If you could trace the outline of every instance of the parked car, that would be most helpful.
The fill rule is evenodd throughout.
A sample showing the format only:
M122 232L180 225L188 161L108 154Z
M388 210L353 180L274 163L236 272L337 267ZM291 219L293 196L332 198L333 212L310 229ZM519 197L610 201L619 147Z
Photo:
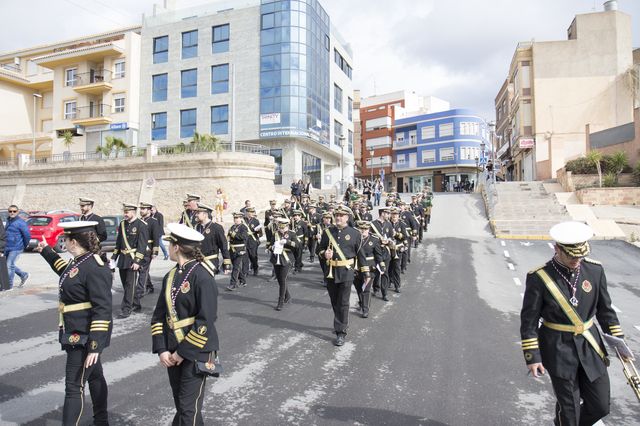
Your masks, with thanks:
M0 217L2 221L6 228L6 224L8 217L8 209L0 209ZM28 220L30 216L27 212L23 210L19 210L18 216L22 218L24 221Z
M112 215L108 216L104 216L102 217L105 223L106 228L107 232L107 239L101 243L101 247L103 251L107 252L113 250L115 247L117 235L117 229L120 222L124 217L121 215Z
M31 249L35 248L44 236L47 243L57 252L62 252L66 251L63 235L63 230L57 226L59 223L75 221L79 220L80 215L76 214L63 213L57 214L35 215L30 217L27 222L31 236L30 242L27 248Z

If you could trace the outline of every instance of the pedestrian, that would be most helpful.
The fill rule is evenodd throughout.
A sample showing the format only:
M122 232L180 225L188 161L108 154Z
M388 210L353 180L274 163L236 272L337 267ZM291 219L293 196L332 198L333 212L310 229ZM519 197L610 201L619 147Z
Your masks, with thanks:
M123 218L118 227L118 232L115 246L111 260L115 263L119 270L120 277L124 292L121 304L121 312L117 318L125 318L129 317L132 311L137 312L141 312L140 295L135 291L137 285L140 268L144 265L149 237L147 227L144 222L136 217L137 205L129 203L123 203Z
M203 262L204 258L199 248L204 236L194 229L178 224L172 223L167 226L170 233L165 239L170 240L169 248L170 258L177 264L164 276L163 285L151 320L152 352L158 354L161 366L166 366L176 411L172 425L205 425L202 414L206 376L218 376L220 369L216 362L219 345L218 336L215 325L218 293L213 270Z
M251 200L245 200L244 205L245 206L240 209L240 212L246 215L246 213L247 209L252 207L252 205Z
M93 425L108 425L107 397L108 393L107 383L104 377L100 354L109 346L112 330L112 295L111 291L112 277L110 269L101 259L97 228L98 222L93 221L61 222L59 226L63 229L66 249L74 257L69 260L62 259L44 240L38 244L36 249L60 278L58 286L59 290L59 341L67 355L65 371L65 394L62 417L62 425L78 425L82 415L84 403L84 391L87 381L93 407Z
M6 236L4 224L2 220L0 220L0 291L8 290L9 286L8 269L5 254L6 240Z
M219 187L216 192L215 203L214 208L215 206L215 216L214 221L218 223L223 223L223 216L224 212L227 208L227 203L228 203L226 195L221 187Z
M295 259L294 268L294 274L302 271L304 265L302 259L303 251L307 244L308 226L306 222L302 220L303 212L300 210L293 210L292 215L293 222L292 226L292 230L295 234L300 243L296 247L294 254Z
M400 293L401 283L401 273L403 273L402 266L404 254L405 253L410 235L407 231L407 226L400 218L400 209L396 207L391 207L389 211L391 215L391 225L393 229L394 236L391 244L392 248L391 258L389 266L389 278L390 284L393 284L396 293Z
M152 217L152 204L144 202L140 202L139 207L140 219L147 227L148 235L147 248L144 261L139 271L136 292L140 294L137 298L141 298L144 294L154 293L154 287L150 275L150 264L157 256L159 252L159 244L164 232L156 219Z
M287 283L288 272L294 260L295 255L295 251L301 244L295 233L289 230L289 221L284 218L276 218L277 230L273 235L267 248L270 253L270 261L274 267L275 276L279 286L278 301L275 309L279 311L282 310L285 304L289 303L291 297Z
M220 268L220 255L222 255L222 264L225 275L230 273L231 262L228 249L228 244L223 227L219 224L212 221L210 218L213 208L202 203L198 203L198 209L196 230L201 233L204 237L201 244L201 251L204 256L204 263L212 269L217 274Z
M243 272L245 276L248 275L249 269L251 269L253 276L257 276L259 271L258 254L258 250L260 243L260 239L263 232L262 226L256 216L256 209L250 206L246 208L245 213L244 223L247 228L248 235L247 242L247 255L244 260L243 267Z
M183 224L191 228L194 228L196 224L196 220L197 204L201 198L198 194L191 194L187 193L186 201L186 205L179 223Z
M528 273L521 314L521 342L525 360L529 371L536 378L548 371L556 398L555 425L593 425L610 412L610 384L607 370L609 358L598 329L594 324L596 317L602 332L620 338L624 336L607 288L607 281L602 264L587 257L590 252L589 240L593 235L593 230L587 225L577 222L564 222L551 227L550 236L555 242L555 255L547 263Z
M389 211L387 207L382 207L378 209L379 218L371 222L371 231L372 237L377 239L382 249L382 262L386 268L389 268L392 256L391 255L394 244L394 230L392 225L389 220ZM375 269L374 274L373 291L375 296L380 291L384 302L389 302L387 292L389 285L389 274L382 270Z
M246 276L243 269L243 265L244 259L247 255L246 243L249 236L247 227L243 222L244 214L237 212L233 214L234 223L230 228L227 234L227 238L229 242L230 256L232 264L232 271L229 284L227 287L227 291L232 291L241 286L246 286Z
M322 221L322 216L319 212L318 214L316 205L312 204L308 208L307 216L308 220L307 225L308 226L306 238L306 244L309 254L309 262L313 263L315 259L316 249L318 240L317 236L319 235L319 228Z
M151 210L151 214L158 222L161 232L164 236L164 215L158 211L155 205L153 205ZM168 252L166 247L162 238L160 238L159 243L159 247L162 252L164 256L164 260L168 260Z
M79 204L80 210L82 214L80 217L80 221L94 221L98 223L96 227L98 239L100 243L101 243L107 239L107 232L105 223L101 216L98 215L93 212L95 201L92 199L84 197L79 197ZM103 257L103 262L105 259Z
M384 273L385 267L383 248L380 243L379 239L370 236L371 222L365 221L357 221L357 227L361 234L361 244L358 253L358 269L355 276L354 283L358 296L360 309L361 309L362 318L368 318L369 314L371 288L373 280L374 272L379 268L381 273Z
M18 287L23 287L29 278L29 273L20 269L16 264L18 258L27 247L30 241L30 234L27 223L18 215L20 209L15 205L10 205L8 209L8 216L5 229L6 241L4 252L6 259L8 270L8 286L7 291L13 290L14 275L18 275L21 280Z
M349 207L341 205L335 211L336 224L324 230L319 246L320 255L326 257L328 273L326 278L327 288L334 314L334 329L336 336L334 344L340 346L344 345L348 327L351 285L353 285L354 277L355 260L360 247L361 237L359 232L346 224L353 213Z

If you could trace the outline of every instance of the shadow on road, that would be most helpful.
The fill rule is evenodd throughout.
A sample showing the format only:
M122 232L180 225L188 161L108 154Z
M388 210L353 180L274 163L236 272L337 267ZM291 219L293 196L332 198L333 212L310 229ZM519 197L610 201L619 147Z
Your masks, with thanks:
M364 407L343 407L317 405L312 408L318 417L329 420L335 420L349 424L365 424L388 425L418 426L447 426L447 424L438 421L388 410Z
M264 326L265 325L277 330L287 329L307 334L326 341L333 341L334 337L333 329L328 327L319 327L270 317L239 313L229 313L228 316L233 317L242 318L252 323Z

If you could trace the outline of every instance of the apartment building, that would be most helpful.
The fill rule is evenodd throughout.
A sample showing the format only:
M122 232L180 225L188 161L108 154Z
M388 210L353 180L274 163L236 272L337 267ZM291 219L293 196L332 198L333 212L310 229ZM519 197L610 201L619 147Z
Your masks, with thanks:
M556 177L556 172L568 161L586 154L586 128L596 131L619 126L633 122L633 89L628 83L633 61L631 16L617 10L616 1L607 1L604 11L577 15L569 27L566 40L543 42L519 42L512 58L506 81L496 97L496 116L500 115L498 122L505 120L509 123L498 128L496 134L499 141L498 151L514 180L541 180Z
M97 148L104 144L107 136L120 137L128 146L136 146L139 120L140 25L61 42L28 48L0 54L0 121L0 158L13 158L18 154L31 154L35 152L36 157L60 154L64 152L77 153L95 153ZM62 135L69 130L73 136L71 145L65 146Z
M214 135L223 141L240 142L256 142L268 146L276 161L276 184L289 185L292 180L305 179L310 181L314 188L331 188L353 179L353 124L352 53L317 0L293 1L238 0L222 2L213 2L185 9L173 9L170 2L155 7L153 14L144 18L142 30L141 135L141 144L173 145L191 142L194 132Z

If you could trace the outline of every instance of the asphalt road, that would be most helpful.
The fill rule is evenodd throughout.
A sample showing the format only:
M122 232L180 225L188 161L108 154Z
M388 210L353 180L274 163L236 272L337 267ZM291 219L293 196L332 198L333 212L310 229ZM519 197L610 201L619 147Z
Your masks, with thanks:
M431 227L403 278L403 292L386 303L377 298L372 301L372 315L364 320L353 309L346 344L339 348L332 345L332 312L317 263L305 266L303 273L290 277L293 301L281 312L274 311L278 285L268 281L269 269L264 255L261 260L263 267L260 277L250 277L248 287L232 293L224 291L228 278L218 278L220 292L218 329L225 374L220 379L208 381L204 412L207 425L527 425L550 424L554 401L549 380L528 378L519 343L519 313L526 272L550 259L552 251L547 242L500 241L490 235L479 196L467 194L437 194ZM0 295L0 424L59 425L64 387L64 357L56 341L56 277L37 254L24 254L19 263L33 274L27 288ZM102 354L108 386L111 425L167 425L174 412L166 373L150 350L149 319L158 294L144 297L144 311L127 319L115 319L112 345ZM621 242L593 242L593 257L605 264L612 296L631 347L640 352L640 274L639 249ZM624 379L617 359L611 367L613 409L605 425L640 425L640 407ZM157 284L170 267L170 262L156 261L151 274ZM119 280L115 280L114 313L122 297ZM86 409L81 424L91 424L91 409Z

